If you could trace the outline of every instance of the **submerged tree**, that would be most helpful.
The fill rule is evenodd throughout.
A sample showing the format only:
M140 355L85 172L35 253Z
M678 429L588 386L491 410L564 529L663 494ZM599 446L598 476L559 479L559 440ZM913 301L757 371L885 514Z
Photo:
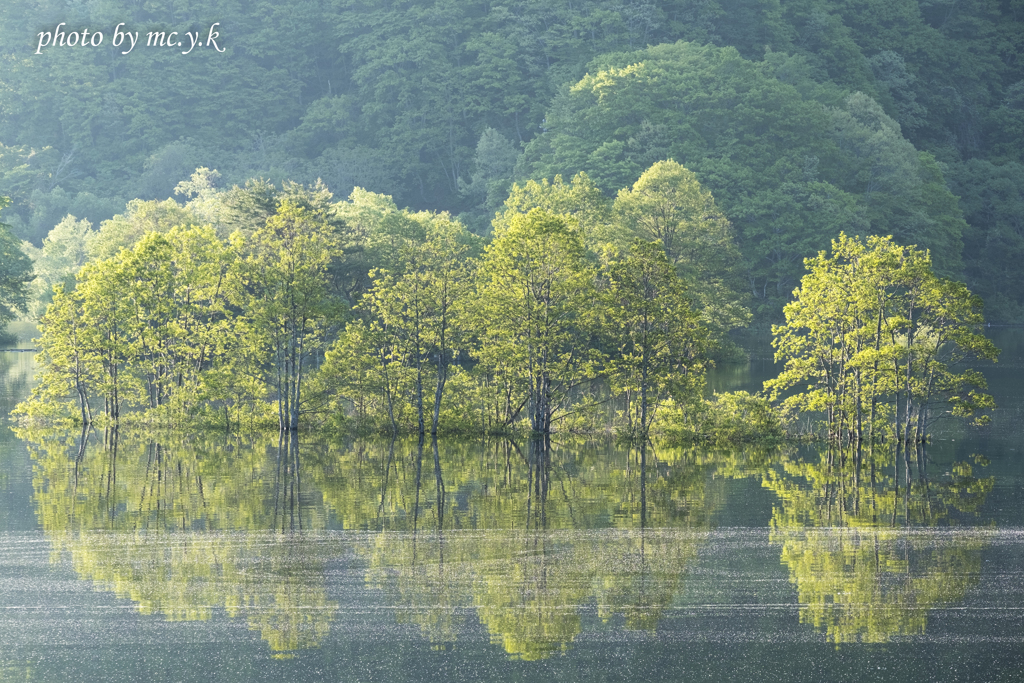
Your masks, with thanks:
M296 430L303 403L303 381L312 369L313 359L323 350L328 328L337 324L344 308L341 300L330 295L326 274L337 251L334 234L322 212L309 209L286 199L279 204L275 214L253 233L251 247L244 266L244 285L248 292L245 314L252 345L264 350L269 360L264 371L277 396L279 425L281 430Z
M629 254L607 267L607 288L608 323L616 352L608 364L613 385L626 394L629 430L637 436L645 439L661 401L671 397L683 403L699 395L703 385L706 356L710 344L706 328L701 325L687 298L684 286L659 243L636 240Z
M794 294L796 299L785 307L786 324L774 327L776 359L787 364L779 377L766 383L776 399L794 390L782 403L789 408L823 414L829 440L856 443L890 437L900 444L924 440L935 405L945 405L950 415L987 420L980 412L994 405L980 371L959 368L966 360L995 360L999 351L982 333L982 303L963 284L935 276L928 252L895 244L890 237L850 238L842 234L833 244L831 255L821 254L806 261L809 271Z
M364 307L370 311L377 329L382 333L391 332L396 343L392 352L381 357L382 364L397 360L411 370L415 377L413 402L416 408L419 434L425 432L425 403L424 396L426 376L431 369L436 373L430 432L437 434L442 400L453 358L463 347L469 333L469 320L467 305L472 283L473 263L467 256L468 248L462 238L466 229L443 215L430 221L425 242L407 244L403 249L404 272L394 273L385 271L373 274L376 282L365 298Z
M483 324L480 360L487 367L502 367L527 380L531 428L538 433L550 433L553 419L568 408L570 394L585 381L595 376L597 353L592 343L597 327L595 269L585 260L583 242L574 219L534 208L528 214L515 214L486 251L480 268L479 303Z
M215 237L212 228L180 227L165 234L149 233L132 249L123 249L113 258L88 264L78 273L74 290L59 283L41 323L41 382L23 411L32 416L56 416L58 402L70 394L78 404L78 418L85 424L92 420L91 398L103 398L105 416L117 420L124 406L167 411L190 412L205 399L213 398L203 374L232 354L233 327L228 295L235 281L230 267L235 253Z

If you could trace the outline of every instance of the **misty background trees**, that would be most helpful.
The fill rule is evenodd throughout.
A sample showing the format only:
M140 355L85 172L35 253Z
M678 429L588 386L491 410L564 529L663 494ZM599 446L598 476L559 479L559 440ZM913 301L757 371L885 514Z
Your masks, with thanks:
M777 320L807 258L839 234L892 234L902 243L929 248L942 275L961 277L986 299L991 320L1024 320L1024 292L1011 267L1024 247L1012 208L1019 199L1024 97L1019 63L1021 15L1014 2L864 1L666 0L630 3L445 0L377 4L343 0L178 3L166 8L118 1L77 3L25 0L0 8L0 194L15 200L4 216L18 237L36 246L69 214L96 227L135 200L189 199L173 192L199 166L218 170L220 187L242 186L252 177L311 184L319 178L340 198L357 186L393 198L398 207L451 212L477 234L486 234L513 181L570 178L584 170L606 196L631 185L656 161L671 158L697 175L735 229L742 273L757 321ZM34 50L36 33L59 23L109 32L119 21L136 30L194 30L219 21L224 52L136 49L124 56L107 41L100 48Z

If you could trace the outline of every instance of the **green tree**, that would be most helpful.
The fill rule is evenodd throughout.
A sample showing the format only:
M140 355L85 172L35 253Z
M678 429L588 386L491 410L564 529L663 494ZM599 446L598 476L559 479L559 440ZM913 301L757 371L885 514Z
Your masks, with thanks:
M41 316L52 299L54 285L63 284L67 289L73 287L75 275L88 260L91 240L98 234L92 228L92 224L86 220L77 220L75 216L68 215L44 237L42 248L37 248L26 242L22 246L32 260L36 277L32 283L32 297L34 301L34 314Z
M507 196L517 157L519 153L510 140L492 128L486 128L482 134L477 144L473 161L474 169L469 184L460 178L460 194L475 202L471 213L466 214L472 219L479 234L484 234L489 231L489 224L495 212Z
M132 337L132 300L124 296L129 287L117 258L87 264L79 273L75 294L79 298L81 309L80 337L84 339L84 347L96 357L102 368L94 393L104 400L103 414L115 422L120 418L122 408L142 403L144 394L142 383L131 371L131 363L139 351L136 338ZM57 329L55 338L59 338L60 333Z
M546 133L529 141L517 166L517 178L539 178L585 171L605 193L632 186L658 159L672 158L693 172L734 227L742 258L740 264L763 317L773 317L787 298L791 284L799 279L801 259L824 247L838 231L868 230L934 249L937 266L945 276L956 275L962 218L943 180L940 166L924 162L896 124L867 94L850 94L833 84L816 82L805 62L770 53L761 61L747 61L734 49L680 42L653 46L637 52L604 55L591 63L589 74L555 96L545 121Z
M928 253L913 247L901 247L888 238L870 237L865 240L840 235L828 255L824 252L807 261L808 273L795 293L795 300L785 307L786 325L775 327L776 361L786 361L782 374L765 384L776 398L796 388L783 405L824 415L828 438L841 443L874 442L886 435L899 445L924 440L933 405L941 400L954 416L973 416L994 405L991 398L982 392L986 385L981 372L960 367L969 359L995 360L999 350L982 334L981 301L962 284L935 276Z
M237 278L232 268L235 252L217 239L211 227L174 227L167 233L149 232L131 249L123 249L113 258L89 263L79 271L74 289L57 284L53 301L40 322L42 381L26 414L40 416L49 410L44 404L60 400L70 391L78 402L83 423L91 422L90 397L104 396L107 416L117 420L122 405L146 408L154 418L159 413L178 422L199 410L205 401L222 398L205 380L205 373L234 355L237 348L228 295L237 294Z
M612 232L610 203L598 187L584 172L575 175L569 183L565 183L562 177L557 174L552 182L545 178L539 181L528 180L524 183L513 184L501 212L493 220L495 232L505 228L513 215L527 213L536 207L554 213L572 216L577 222L587 248L597 251L603 243L615 242L617 235ZM621 246L629 246L627 238Z
M131 249L147 234L151 232L165 233L175 226L198 225L201 221L193 213L180 205L172 199L162 201L134 199L127 203L124 213L102 222L96 235L90 239L88 246L90 257L95 260L109 259L117 254L122 248Z
M21 249L19 243L6 224L0 223L0 338L6 335L6 324L20 313L25 313L28 293L27 286L33 277L32 263ZM11 200L6 197L0 197L0 209L10 206Z
M726 331L746 324L751 317L731 285L741 257L735 245L730 224L717 207L711 193L703 188L693 173L671 160L657 162L644 172L631 188L620 190L614 204L615 216L622 228L622 233L646 241L657 241L662 247L669 262L675 267L692 292L705 324L722 335Z
M592 345L597 328L595 269L585 260L583 243L575 219L533 208L529 213L514 215L486 249L479 271L480 360L489 369L505 365L528 383L530 426L535 433L549 433L554 421L570 410L570 396L584 382L595 376L598 354Z
M408 399L417 414L417 428L424 433L430 404L424 395L432 373L435 379L431 426L432 433L437 433L444 393L453 359L467 347L471 326L467 310L474 266L472 255L479 247L479 241L448 215L397 210L390 198L357 189L337 210L344 218L347 231L358 242L369 285L355 309L365 320L351 325L329 352L320 383L329 394L334 383L340 383L343 396L354 405L359 402L358 414L365 419L366 397L351 392L357 385L376 386L387 408L388 420L393 431L398 429L397 413L403 412L400 404ZM410 396L404 394L408 376L412 383Z
M344 229L339 231L344 255L337 266L339 279L348 298L354 305L371 287L370 271L375 269L395 273L401 272L405 266L403 252L412 245L422 243L425 239L431 214L424 212L419 214L406 210L400 210L390 196L375 193L356 187L346 201L338 203L335 208L339 219L344 223Z
M707 332L692 309L683 284L659 243L636 240L628 254L607 266L607 322L616 351L607 363L614 388L626 395L629 433L645 440L660 403L670 397L677 403L689 403L702 392L709 340Z
M101 380L102 374L99 357L95 350L86 345L89 335L82 313L81 298L72 290L66 290L64 284L57 284L54 288L51 302L38 323L42 333L38 341L41 351L37 359L41 369L37 386L33 390L31 398L18 406L15 413L34 419L46 419L77 418L83 426L92 422L92 408L90 401ZM65 402L69 395L78 403L79 414L75 416L67 412Z
M265 224L254 229L242 269L245 294L243 314L250 337L245 342L258 350L266 383L273 388L277 403L280 430L297 430L303 403L303 382L326 345L331 329L340 323L344 310L343 301L333 296L328 286L327 277L332 261L338 254L335 235L322 211L313 211L285 198Z
M464 240L465 228L442 215L433 221L423 251L419 274L412 275L425 278L424 289L427 306L425 333L425 350L428 357L433 356L436 377L431 422L431 434L436 437L444 393L455 358L469 349L472 326L470 317L471 301L476 263L467 257L469 249Z
M969 287L985 299L987 319L994 322L1024 322L1024 273L1019 265L1024 257L1024 164L1016 162L997 164L981 159L971 159L954 166L950 176L953 192L958 195L968 226L964 233L965 280Z
M195 411L203 401L207 388L203 386L203 374L209 367L219 365L235 352L232 342L234 314L229 304L237 286L236 252L216 238L213 227L173 228L166 236L151 232L130 252L126 251L119 255L125 280L131 287L126 293L132 307L132 335L138 340L139 354L132 365L145 377L148 407L154 409L165 406L182 417Z

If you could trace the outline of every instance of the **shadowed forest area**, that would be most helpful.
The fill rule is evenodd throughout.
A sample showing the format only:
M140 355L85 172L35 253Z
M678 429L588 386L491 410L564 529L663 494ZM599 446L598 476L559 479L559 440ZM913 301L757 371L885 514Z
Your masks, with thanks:
M486 234L512 183L586 172L607 197L632 184L656 161L671 158L694 172L734 226L741 257L736 264L758 320L776 318L802 272L802 259L826 248L837 233L893 235L899 243L929 248L941 275L955 276L984 298L992 322L1023 322L1021 281L1024 90L1020 61L1024 8L1012 0L963 3L947 0L703 0L540 2L417 1L384 4L331 0L178 2L170 6L112 0L74 3L28 0L1 8L0 193L15 200L4 216L18 237L37 246L68 213L97 227L134 200L188 199L174 189L199 166L218 170L225 189L254 177L311 184L319 178L341 199L358 187L393 197L398 207L449 212L476 234ZM114 48L110 35L118 22L137 31L201 31L218 21L222 52ZM67 30L90 28L108 36L101 47L35 49L38 34L64 22Z

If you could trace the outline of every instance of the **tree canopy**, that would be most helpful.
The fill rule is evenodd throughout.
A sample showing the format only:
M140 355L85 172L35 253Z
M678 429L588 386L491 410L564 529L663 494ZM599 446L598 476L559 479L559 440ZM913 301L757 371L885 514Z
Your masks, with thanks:
M6 324L19 314L26 312L28 300L28 284L33 278L32 263L22 250L19 242L11 232L8 225L0 222L0 339L6 336ZM0 197L0 209L10 206L11 200L6 197Z
M351 0L263 2L257 14L231 0L160 7L121 0L65 6L41 0L22 0L0 10L0 47L5 65L0 92L0 192L15 201L7 215L16 235L40 247L45 234L69 214L98 226L134 199L163 201L197 168L217 169L227 187L258 177L307 185L320 178L342 197L357 186L394 197L398 205L462 215L471 231L483 234L513 180L571 177L584 170L606 194L631 185L653 163L670 157L696 173L736 229L752 294L763 304L760 317L775 317L799 276L800 263L840 232L885 234L932 249L935 267L945 276L958 275L962 263L999 280L998 265L986 268L985 239L971 238L945 183L990 194L1022 159L1021 19L1011 3L857 2L823 0L777 3L746 0L658 0L623 5L606 0L539 2L532 0L412 0L385 6ZM36 30L64 20L70 28L123 22L135 30L195 29L219 21L224 52L137 50L125 55L108 44L94 50L32 49ZM1001 303L992 311L1016 320L1024 294L1016 285L977 291ZM1004 239L1007 224L976 210L966 216L972 235Z
M800 59L781 56L758 62L746 60L734 49L679 42L630 53L606 55L591 64L592 72L556 97L546 119L546 132L529 143L516 171L527 178L585 171L606 193L633 184L651 164L667 155L692 171L736 228L748 292L764 303L783 301L798 278L802 256L821 248L840 231L870 231L934 249L937 270L949 276L959 272L964 222L955 199L946 188L941 171L930 156L919 153L878 103L863 93L844 94L839 88L814 83L800 68Z

